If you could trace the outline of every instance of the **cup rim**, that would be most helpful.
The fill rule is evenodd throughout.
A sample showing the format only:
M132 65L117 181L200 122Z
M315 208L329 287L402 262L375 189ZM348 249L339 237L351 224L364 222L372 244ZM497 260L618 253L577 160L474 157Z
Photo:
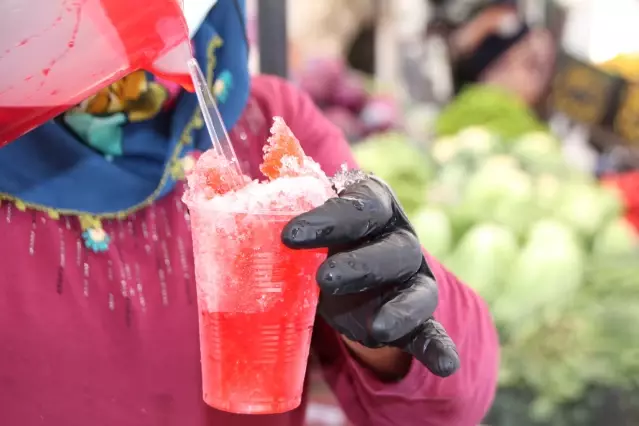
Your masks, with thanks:
M240 214L256 216L267 216L288 217L292 218L307 212L310 210L281 211L263 210L255 210L233 209L219 208L215 206L193 206L189 203L185 203L189 210L189 211L196 210L202 212L206 212L228 214Z

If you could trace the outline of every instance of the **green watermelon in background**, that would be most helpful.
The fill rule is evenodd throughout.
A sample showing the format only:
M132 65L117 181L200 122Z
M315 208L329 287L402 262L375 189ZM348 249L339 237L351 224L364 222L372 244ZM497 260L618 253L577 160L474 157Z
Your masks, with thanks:
M445 134L423 150L403 133L378 134L355 145L355 156L364 169L378 174L394 188L425 245L454 273L482 295L489 304L500 333L502 356L499 391L493 409L484 424L495 426L562 426L639 425L639 359L630 342L639 342L639 324L639 239L633 227L624 219L626 202L619 193L604 187L593 177L575 169L563 158L560 143L528 115L510 111L502 105L495 111L482 111L491 126L480 126L471 115L489 107L490 101L476 99L479 90L466 96L469 106L451 106L436 127ZM489 91L487 99L504 100L507 96ZM454 132L461 122L470 126ZM501 119L507 113L512 119Z

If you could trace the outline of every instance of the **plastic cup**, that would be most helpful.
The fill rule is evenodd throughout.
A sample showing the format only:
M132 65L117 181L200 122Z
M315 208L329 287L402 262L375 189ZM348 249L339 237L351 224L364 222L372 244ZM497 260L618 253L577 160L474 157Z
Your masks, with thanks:
M203 397L206 404L223 411L245 414L271 414L289 411L300 406L319 291L315 278L317 268L326 257L325 251L315 250L294 251L281 244L280 235L285 224L300 212L265 214L221 211L190 205L199 313Z
M192 56L187 27L179 0L99 0L2 0L0 7L0 146L12 141L37 126L78 104L94 93L134 71L143 69L192 89L187 66L188 59Z

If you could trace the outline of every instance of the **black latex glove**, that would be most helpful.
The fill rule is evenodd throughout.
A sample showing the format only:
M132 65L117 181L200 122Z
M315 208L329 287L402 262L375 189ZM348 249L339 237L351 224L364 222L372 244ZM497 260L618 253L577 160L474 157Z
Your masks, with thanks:
M411 354L433 373L443 377L451 375L459 368L459 358L454 344L441 325L432 316L438 302L437 285L414 231L391 189L379 179L357 172L350 172L340 178L343 188L337 197L316 208L293 219L282 231L282 241L286 246L295 249L328 248L328 258L317 271L317 281L321 290L318 311L329 324L347 338L371 348L395 346Z

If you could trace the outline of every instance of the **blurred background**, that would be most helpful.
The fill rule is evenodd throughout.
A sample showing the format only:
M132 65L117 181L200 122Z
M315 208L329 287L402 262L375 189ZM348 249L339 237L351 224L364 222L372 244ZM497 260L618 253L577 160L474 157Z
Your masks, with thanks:
M501 426L639 425L639 165L639 2L635 0L531 0L527 1L453 0L261 0L249 2L253 70L285 76L299 84L351 141L361 167L377 174L393 185L429 251L488 301L498 326L503 346L499 394L484 425ZM308 416L308 426L348 425L317 370L312 375L313 399Z

